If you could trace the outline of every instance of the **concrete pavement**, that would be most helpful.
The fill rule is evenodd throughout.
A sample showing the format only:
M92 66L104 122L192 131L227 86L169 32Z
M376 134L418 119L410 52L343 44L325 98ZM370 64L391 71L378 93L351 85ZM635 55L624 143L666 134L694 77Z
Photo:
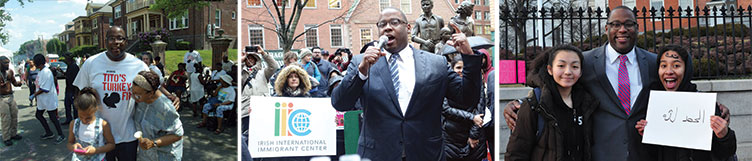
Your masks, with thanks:
M30 107L28 97L30 92L24 84L21 88L16 88L14 95L15 100L18 105L18 133L24 138L15 142L10 147L0 143L0 160L16 160L31 161L35 160L56 161L70 160L72 153L64 147L67 140L59 144L54 144L54 139L44 140L40 140L40 136L44 133L44 129L35 117L36 105ZM228 127L221 135L215 135L212 131L208 131L204 128L199 129L195 127L202 120L198 117L192 117L192 112L190 108L180 107L184 109L180 113L185 134L184 138L183 160L220 160L232 161L237 160L237 129L235 125L227 126ZM60 122L65 121L64 94L58 95L59 105L58 111ZM65 85L65 79L58 80L60 93L64 93ZM61 126L63 133L67 136L69 130L68 126ZM52 131L55 131L46 114L44 114Z

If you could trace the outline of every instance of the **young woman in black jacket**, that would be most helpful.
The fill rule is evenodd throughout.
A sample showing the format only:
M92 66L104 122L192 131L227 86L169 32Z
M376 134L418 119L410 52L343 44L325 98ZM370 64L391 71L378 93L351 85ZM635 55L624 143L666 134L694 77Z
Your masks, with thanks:
M590 116L598 106L598 102L578 81L581 75L581 66L584 59L581 51L575 47L568 45L562 45L550 49L536 57L533 61L532 71L528 75L529 85L536 89L528 97L522 104L518 112L517 126L511 134L505 155L505 160L515 161L520 160L551 161L555 160L574 161L586 161L591 160L590 149L592 134ZM540 96L535 95L540 92Z

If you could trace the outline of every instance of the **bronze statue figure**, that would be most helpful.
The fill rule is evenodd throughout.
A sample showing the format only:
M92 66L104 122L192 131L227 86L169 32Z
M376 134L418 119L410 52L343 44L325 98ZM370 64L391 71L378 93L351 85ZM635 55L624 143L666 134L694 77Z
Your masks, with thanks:
M432 0L421 0L421 7L424 13L417 18L415 22L416 24L411 33L411 40L416 43L420 44L420 49L426 51L430 52L434 52L435 45L440 42L440 35L439 30L444 27L444 23L443 19L439 16L432 13L433 4Z

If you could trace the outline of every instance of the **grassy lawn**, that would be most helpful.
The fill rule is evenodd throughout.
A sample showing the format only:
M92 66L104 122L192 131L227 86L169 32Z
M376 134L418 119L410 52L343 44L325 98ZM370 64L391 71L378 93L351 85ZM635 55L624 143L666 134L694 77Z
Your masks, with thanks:
M173 71L177 70L177 64L183 62L184 54L188 51L186 50L169 50L165 52L166 59L165 60L165 73L168 75ZM211 66L212 62L212 54L210 50L197 50L200 54L203 60L203 64L206 66ZM232 61L237 62L237 56L238 58L237 49L229 49L228 51L229 59Z

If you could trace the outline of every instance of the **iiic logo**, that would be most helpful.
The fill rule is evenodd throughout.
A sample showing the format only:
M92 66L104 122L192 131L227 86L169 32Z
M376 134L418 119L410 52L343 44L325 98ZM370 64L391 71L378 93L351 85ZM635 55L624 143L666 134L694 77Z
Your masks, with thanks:
M277 102L275 104L275 136L305 136L311 133L310 125L310 118L311 112L307 110L303 109L293 109L293 103Z

